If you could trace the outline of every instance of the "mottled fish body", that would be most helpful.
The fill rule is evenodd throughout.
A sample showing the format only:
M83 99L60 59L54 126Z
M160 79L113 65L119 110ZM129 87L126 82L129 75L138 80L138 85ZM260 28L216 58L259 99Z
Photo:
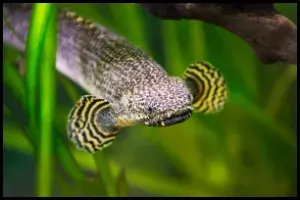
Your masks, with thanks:
M58 24L59 28L57 58L57 70L78 84L91 94L105 98L112 102L124 91L132 90L134 86L152 81L158 81L168 76L164 69L142 51L128 42L126 39L116 34L103 26L96 24L77 15L76 13L65 10L59 10ZM25 42L27 35L31 9L31 4L9 4L5 8L6 21L13 25L15 31ZM7 26L3 25L3 42L10 44L23 51L25 50L25 46L24 42L20 41ZM131 74L135 73L135 78L133 79Z
M189 66L184 75L184 79L169 76L163 68L137 47L131 44L124 38L101 26L79 16L75 13L60 9L58 19L58 44L56 66L58 71L78 84L90 94L82 97L76 102L69 115L68 128L68 136L78 147L91 153L102 149L112 143L116 136L118 130L123 127L135 125L162 126L172 125L184 121L190 117L192 112L213 113L222 110L227 98L227 91L224 79L218 70L206 62L198 62ZM3 42L24 51L28 28L31 9L31 4L4 4L5 19L3 27ZM8 26L10 23L13 29Z

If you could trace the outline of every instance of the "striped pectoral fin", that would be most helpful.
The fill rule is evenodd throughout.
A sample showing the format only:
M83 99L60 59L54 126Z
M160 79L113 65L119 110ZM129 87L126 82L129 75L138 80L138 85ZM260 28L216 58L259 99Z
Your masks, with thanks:
M106 147L110 145L115 139L118 128L116 124L116 118L113 109L108 101L91 95L85 95L80 98L75 104L72 109L69 115L68 122L68 136L71 141L80 149L84 150L90 153L93 153Z
M193 95L193 106L196 112L201 112L207 114L218 112L222 110L227 99L228 94L227 93L227 89L226 84L224 78L218 69L213 67L211 64L204 62L197 62L197 63L190 65L184 74L184 78L189 88Z

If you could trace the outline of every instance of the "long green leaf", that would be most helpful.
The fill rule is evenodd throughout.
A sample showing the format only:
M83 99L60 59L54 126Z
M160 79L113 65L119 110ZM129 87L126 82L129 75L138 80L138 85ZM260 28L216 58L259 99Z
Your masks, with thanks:
M272 90L271 90L269 99L266 107L266 111L269 115L274 117L277 113L279 111L280 103L281 103L285 93L291 85L296 79L297 78L296 69L294 66L290 66L286 68L286 69L283 73L278 79L274 85Z
M95 164L96 164L97 170L103 182L103 184L105 188L107 196L112 197L118 196L117 195L117 193L115 185L114 179L111 174L110 169L109 162L108 164L108 159L105 157L104 152L100 151L102 152L98 152L93 156Z
M214 194L203 190L197 186L193 185L189 185L185 183L179 183L174 180L151 173L146 173L142 171L134 169L126 169L126 176L129 184L133 186L143 188L147 191L163 196L214 196ZM5 147L17 150L23 152L28 153L32 153L32 148L23 135L15 131L11 131L4 127L5 130L4 133L10 132L9 136L4 136L4 143ZM86 153L82 151L75 150L73 153L80 164L85 169L93 171L97 171L97 168L94 162L93 157ZM113 162L108 162L112 168L113 177L117 177L120 170L120 164ZM12 141L16 141L16 140L20 142L16 143ZM221 197L221 194L216 195ZM16 128L10 127L14 129Z
M34 134L36 139L38 138L34 131L36 130L37 116L37 99L36 99L38 87L38 76L39 62L40 60L46 33L46 28L49 21L50 14L51 10L51 4L46 4L42 3L33 5L32 14L31 18L28 32L28 36L26 44L26 96L27 94L26 102L26 106L28 111L29 117L30 130L31 134Z
M126 179L126 172L125 168L121 168L121 169L117 177L116 184L116 185L118 192L118 196L123 197L129 196L128 195L128 187Z
M56 37L57 35L57 11L55 6L51 4L48 5L50 11L49 14L49 19L44 19L49 21L46 28L46 32L45 36L48 40L45 40L44 46L42 54L42 60L44 61L41 65L42 69L40 71L40 80L41 84L40 91L40 102L41 107L40 112L40 129L41 139L39 143L40 147L38 163L38 173L37 196L51 196L53 184L52 185L54 160L53 157L54 156L53 149L53 134L54 114L56 98L55 97L55 65L56 61L57 41Z

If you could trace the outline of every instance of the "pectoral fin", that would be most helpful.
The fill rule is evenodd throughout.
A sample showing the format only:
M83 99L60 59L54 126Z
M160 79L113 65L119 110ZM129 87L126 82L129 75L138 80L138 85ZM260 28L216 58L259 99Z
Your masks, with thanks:
M219 70L215 68L210 64L205 62L198 62L191 65L186 71L184 75L184 79L193 95L193 106L196 112L201 112L207 114L214 113L222 110L227 99L228 95L225 81Z
M91 95L83 96L76 102L69 115L68 122L68 136L71 141L80 149L84 150L90 153L94 153L95 151L100 150L110 145L115 139L118 128L116 124L116 117L113 109L108 101Z

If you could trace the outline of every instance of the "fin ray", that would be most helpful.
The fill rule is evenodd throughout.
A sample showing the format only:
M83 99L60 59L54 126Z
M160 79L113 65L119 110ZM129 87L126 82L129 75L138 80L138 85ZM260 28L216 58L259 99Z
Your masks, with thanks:
M114 127L105 130L102 128L101 119L99 119L100 115L103 111L107 111L112 112L112 109L108 101L91 95L85 95L80 98L75 104L69 114L68 121L68 136L71 141L78 147L76 148L82 149L90 153L94 153L96 151L101 150L106 147L110 145L115 139L118 128ZM105 115L101 115L101 117L107 117ZM114 115L107 115L107 116L110 117Z
M193 95L193 106L196 112L201 112L207 114L218 112L222 110L226 101L228 96L226 84L223 76L218 69L215 68L210 64L206 62L198 62L192 65L185 71L184 78Z

